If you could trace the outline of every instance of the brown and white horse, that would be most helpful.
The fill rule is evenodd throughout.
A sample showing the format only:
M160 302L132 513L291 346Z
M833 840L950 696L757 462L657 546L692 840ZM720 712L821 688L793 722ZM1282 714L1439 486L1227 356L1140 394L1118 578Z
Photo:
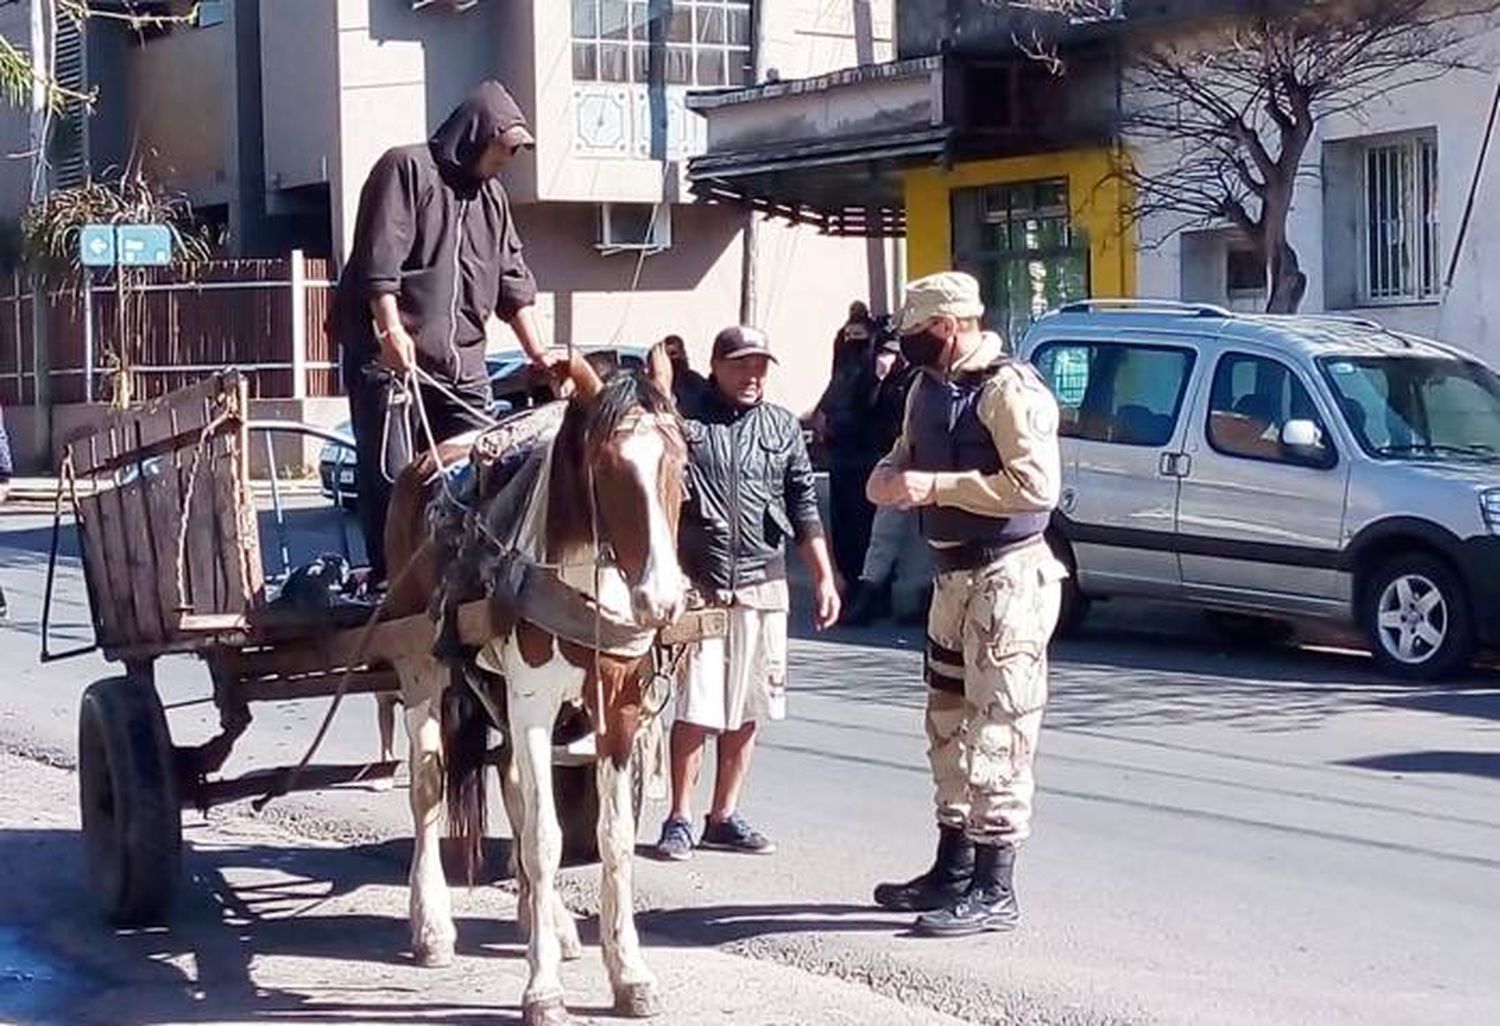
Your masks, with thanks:
M523 998L523 1023L550 1026L568 1021L558 963L581 953L576 928L554 885L562 849L551 775L553 729L563 702L582 698L598 734L599 846L602 862L600 935L617 1011L642 1018L660 1010L656 980L643 959L633 919L632 878L635 827L629 766L651 669L649 648L656 629L677 618L684 602L685 580L677 560L676 538L686 453L670 393L656 379L622 373L605 382L579 357L567 367L575 391L538 477L516 545L523 555L596 603L613 624L636 629L642 644L611 652L556 635L524 619L482 648L480 661L503 676L508 756L502 775L503 800L516 842L521 922L528 935L529 980ZM416 653L397 662L410 744L410 801L415 823L415 846L409 878L413 956L423 965L443 965L453 958L455 930L438 848L438 822L446 784L450 834L460 838L472 871L484 830L484 745L482 725L475 744L473 711L462 686L444 694L454 674L427 653ZM425 508L434 491L431 457L410 466L395 483L386 541L388 565L397 570L386 606L392 618L424 610L439 582L435 540L427 534ZM454 440L443 459L463 453L468 440Z

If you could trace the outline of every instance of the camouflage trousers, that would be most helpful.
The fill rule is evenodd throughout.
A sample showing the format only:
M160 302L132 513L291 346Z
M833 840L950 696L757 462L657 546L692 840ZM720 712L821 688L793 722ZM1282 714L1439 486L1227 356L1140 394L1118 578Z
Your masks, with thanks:
M1034 791L1033 762L1048 692L1047 648L1058 620L1065 569L1053 556L1047 544L1039 543L1008 554L994 563L972 570L958 570L937 574L928 625L926 675L929 688L925 722L939 824L962 828L978 843L1013 846L1028 837Z

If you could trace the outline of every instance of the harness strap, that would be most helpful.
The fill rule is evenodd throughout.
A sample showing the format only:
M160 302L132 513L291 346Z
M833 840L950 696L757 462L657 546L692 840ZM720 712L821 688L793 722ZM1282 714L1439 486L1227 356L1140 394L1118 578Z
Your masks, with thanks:
M501 560L492 582L492 600L505 621L525 620L564 640L592 649L600 653L623 658L637 658L649 651L657 634L656 628L645 628L613 618L591 598L562 581L557 573L513 552Z

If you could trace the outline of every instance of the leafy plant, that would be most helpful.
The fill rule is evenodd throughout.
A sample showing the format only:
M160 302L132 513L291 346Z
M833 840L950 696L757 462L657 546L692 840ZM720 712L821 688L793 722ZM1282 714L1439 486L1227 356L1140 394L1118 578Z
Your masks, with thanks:
M177 260L190 263L207 260L213 243L205 230L194 225L192 208L185 196L161 189L139 169L127 171L110 180L93 180L77 187L53 191L27 208L22 220L22 251L28 265L46 280L74 286L82 282L84 273L79 258L79 232L86 224L148 223L166 225L172 233Z

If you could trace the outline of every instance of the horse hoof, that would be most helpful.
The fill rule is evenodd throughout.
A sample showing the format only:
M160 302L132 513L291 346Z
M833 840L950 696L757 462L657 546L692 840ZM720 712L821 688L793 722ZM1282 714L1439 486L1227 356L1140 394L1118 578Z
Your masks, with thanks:
M583 957L584 951L582 943L576 936L560 938L560 956L563 961L577 961Z
M620 985L615 994L614 1010L616 1014L630 1018L651 1018L662 1014L663 1007L656 985L652 983L629 983Z
M523 1005L522 1026L568 1026L571 1022L561 995L528 1002Z
M455 955L454 943L450 942L438 942L429 944L419 944L414 947L413 953L414 959L417 965L424 968L440 968L449 966L453 963Z

